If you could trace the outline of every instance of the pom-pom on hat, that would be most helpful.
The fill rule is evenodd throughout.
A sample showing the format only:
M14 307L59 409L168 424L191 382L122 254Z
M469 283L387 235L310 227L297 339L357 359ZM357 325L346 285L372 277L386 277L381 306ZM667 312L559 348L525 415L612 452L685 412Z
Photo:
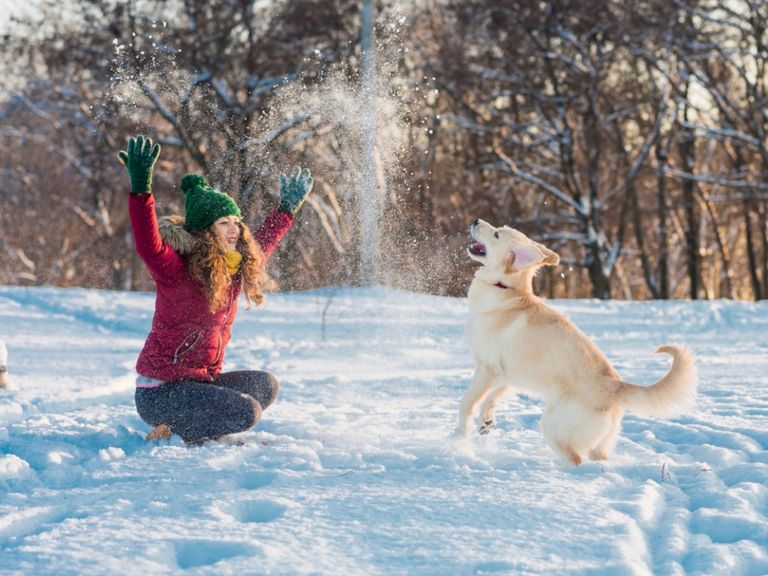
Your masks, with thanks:
M235 201L227 194L219 191L209 185L202 175L189 173L183 176L180 181L180 189L185 197L185 227L191 231L200 231L208 227L219 218L226 216L234 216L241 217L241 213Z

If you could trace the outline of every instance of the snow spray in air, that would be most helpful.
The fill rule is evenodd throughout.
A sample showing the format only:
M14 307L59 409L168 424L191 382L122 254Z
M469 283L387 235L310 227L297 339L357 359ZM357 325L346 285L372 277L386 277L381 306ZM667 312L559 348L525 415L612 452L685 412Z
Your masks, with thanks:
M231 193L251 215L263 214L275 200L277 175L299 164L311 168L316 185L300 215L307 244L299 248L311 258L320 238L329 238L332 247L320 256L333 267L340 283L391 284L392 277L409 278L398 271L412 254L403 236L397 202L399 185L406 180L402 158L412 159L414 143L408 138L418 111L406 109L405 101L413 94L420 88L397 71L407 52L400 41L408 19L400 13L374 14L373 2L365 2L361 20L361 49L343 61L318 49L307 55L298 73L264 78L257 76L243 78L244 71L220 77L209 71L190 72L178 48L165 38L170 32L165 22L154 23L151 28L124 42L116 42L111 90L116 105L139 123L146 120L146 109L153 109L174 126L181 126L185 138L203 138L202 146L185 145L205 159L206 177ZM234 117L250 107L247 126L224 124L215 119ZM175 132L161 140L171 148L185 148ZM249 85L246 99L239 85Z

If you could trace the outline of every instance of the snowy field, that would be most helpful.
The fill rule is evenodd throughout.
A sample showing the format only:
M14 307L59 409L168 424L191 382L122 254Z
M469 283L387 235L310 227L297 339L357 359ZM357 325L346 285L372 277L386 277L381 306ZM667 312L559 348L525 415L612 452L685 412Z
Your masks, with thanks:
M542 403L531 397L509 398L497 412L499 427L488 437L473 436L465 446L451 442L459 401L473 373L463 334L467 301L377 289L340 289L336 291L270 295L263 310L240 311L227 357L227 369L251 368L271 370L282 383L281 396L255 430L228 441L187 448L179 439L151 444L143 439L149 428L135 414L133 365L150 323L153 295L94 291L0 287L0 338L8 345L10 388L0 392L0 575L164 574L412 574L457 575L486 574L651 574L768 575L768 303L704 302L647 303L555 301L551 304L574 320L602 348L626 380L651 384L669 368L669 357L653 353L663 343L686 343L698 358L700 389L696 411L669 421L627 415L613 460L572 469L557 462L538 431Z

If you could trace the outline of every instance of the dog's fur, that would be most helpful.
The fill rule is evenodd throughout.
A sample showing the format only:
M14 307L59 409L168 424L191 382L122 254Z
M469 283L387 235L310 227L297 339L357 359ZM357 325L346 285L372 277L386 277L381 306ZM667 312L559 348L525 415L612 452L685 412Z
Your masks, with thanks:
M488 433L495 425L494 407L504 395L515 390L542 397L546 404L541 421L542 434L553 450L568 462L578 466L587 457L592 460L607 460L617 440L624 408L646 415L668 416L683 410L694 400L696 377L693 356L680 346L664 346L656 350L673 356L673 364L668 373L655 384L643 387L622 380L602 352L569 320L542 302L532 292L532 278L541 266L559 264L558 254L509 227L496 228L484 221L477 219L470 230L473 241L468 250L469 256L482 265L476 272L468 293L469 309L466 337L473 354L476 369L472 382L461 403L457 434L463 437L468 435L476 409L480 403L481 434Z

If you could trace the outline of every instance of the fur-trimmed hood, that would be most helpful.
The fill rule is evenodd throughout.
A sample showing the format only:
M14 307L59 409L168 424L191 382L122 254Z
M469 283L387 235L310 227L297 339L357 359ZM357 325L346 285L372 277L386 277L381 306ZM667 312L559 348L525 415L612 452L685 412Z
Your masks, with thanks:
M185 228L185 219L178 215L162 217L158 222L158 227L163 240L180 255L188 255L194 251L198 241L196 237Z

